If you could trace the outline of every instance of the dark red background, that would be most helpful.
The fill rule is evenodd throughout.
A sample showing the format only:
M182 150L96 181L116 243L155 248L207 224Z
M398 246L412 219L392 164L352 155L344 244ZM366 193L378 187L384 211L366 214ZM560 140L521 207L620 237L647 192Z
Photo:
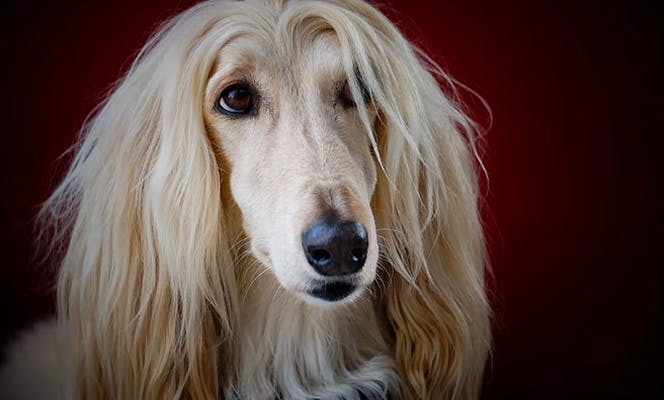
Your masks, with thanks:
M638 1L615 4L603 1L473 1L449 1L437 6L416 0L392 3L390 14L414 41L431 51L453 75L484 96L493 109L494 125L488 134L486 160L490 176L485 213L495 280L492 285L495 314L495 349L487 379L484 398L541 399L573 398L636 399L662 398L661 342L663 242L662 199L662 105L661 20L654 8ZM52 296L31 266L32 219L39 204L55 186L63 166L54 160L73 142L77 129L114 80L118 78L158 22L191 4L187 1L168 0L135 2L126 0L91 5L86 2L21 2L16 0L2 6L3 136L2 153L2 204L1 344L32 319L50 313Z

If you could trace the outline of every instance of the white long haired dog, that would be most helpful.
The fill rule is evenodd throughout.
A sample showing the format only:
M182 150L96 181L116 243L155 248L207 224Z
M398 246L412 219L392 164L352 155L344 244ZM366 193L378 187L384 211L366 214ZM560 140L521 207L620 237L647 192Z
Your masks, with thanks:
M204 2L171 19L151 38L127 73L85 128L72 167L42 211L52 243L65 243L58 283L58 338L53 324L44 325L15 346L4 379L22 391L37 390L45 398L120 399L408 399L477 398L490 342L489 313L484 287L485 254L477 201L474 125L440 89L439 83L451 84L450 77L409 43L383 14L361 0Z

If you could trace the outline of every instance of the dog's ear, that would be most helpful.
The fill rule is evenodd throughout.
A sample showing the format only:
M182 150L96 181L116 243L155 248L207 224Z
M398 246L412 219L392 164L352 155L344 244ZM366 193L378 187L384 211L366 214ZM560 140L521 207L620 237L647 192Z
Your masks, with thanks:
M69 244L62 263L58 287L60 319L65 323L75 349L75 391L80 398L216 398L218 394L219 363L232 355L227 343L234 326L235 281L230 259L225 217L222 202L220 169L205 129L203 114L205 88L220 46L218 27L204 8L215 6L208 4L191 10L171 21L152 39L85 129L78 153L64 181L43 208L42 217L52 225L68 228Z
M375 135L381 171L372 203L376 219L381 251L381 269L389 275L385 291L388 316L394 330L396 364L404 381L407 397L415 399L478 398L484 366L490 345L489 310L484 287L485 249L478 207L477 159L475 145L476 127L442 90L440 84L447 85L453 91L452 79L423 54L411 46L385 17L369 9L365 9L369 19L385 40L349 42L348 47L376 106L380 109Z
M445 121L448 117L433 105L424 109L424 126L412 121L406 123L413 128L413 138L419 148L418 154L403 144L389 124L379 136L385 170L380 178L374 201L379 234L385 262L383 267L391 270L385 294L388 316L394 330L396 363L405 381L408 398L419 399L456 398L477 398L490 340L488 309L484 285L485 250L477 205L478 199L476 176L468 144L452 120Z

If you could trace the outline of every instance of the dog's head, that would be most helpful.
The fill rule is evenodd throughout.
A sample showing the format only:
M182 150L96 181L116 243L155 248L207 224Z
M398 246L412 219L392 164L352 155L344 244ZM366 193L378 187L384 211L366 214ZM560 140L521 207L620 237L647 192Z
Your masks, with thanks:
M71 322L72 335L79 345L77 389L84 398L143 398L146 392L158 397L215 398L221 360L233 360L242 280L237 275L241 257L234 249L238 226L254 257L272 272L285 291L315 305L351 303L375 280L380 257L382 285L369 296L389 321L395 361L412 398L476 397L489 341L487 305L483 284L484 255L474 163L474 126L438 85L454 90L453 80L408 42L385 16L362 0L297 1L212 1L201 3L167 22L142 50L134 64L85 129L79 151L64 181L45 205L43 215L53 228L66 228L52 243L70 238L59 276L60 314Z
M229 174L232 197L241 210L243 224L250 241L252 254L272 271L284 289L306 300L330 302L353 298L374 279L378 255L376 229L370 203L377 179L371 137L360 115L359 102L367 119L373 121L377 114L359 76L349 76L343 65L340 44L331 30L283 40L260 30L236 37L222 47L207 85L204 107L206 124L222 152Z

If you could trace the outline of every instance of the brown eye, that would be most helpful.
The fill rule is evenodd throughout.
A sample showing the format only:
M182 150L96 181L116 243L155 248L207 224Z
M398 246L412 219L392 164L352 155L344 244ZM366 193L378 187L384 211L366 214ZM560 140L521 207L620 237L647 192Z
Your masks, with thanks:
M345 108L352 108L357 106L351 90L350 86L347 81L345 81L339 95L341 102ZM368 102L370 97L368 91L361 80L359 80L360 89L362 94L362 100L364 103Z
M246 84L233 84L222 91L216 106L219 111L225 114L235 116L241 116L249 114L254 107L254 96L252 88Z
M356 105L352 94L351 89L347 81L345 81L342 89L340 93L340 99L344 107L355 107Z

